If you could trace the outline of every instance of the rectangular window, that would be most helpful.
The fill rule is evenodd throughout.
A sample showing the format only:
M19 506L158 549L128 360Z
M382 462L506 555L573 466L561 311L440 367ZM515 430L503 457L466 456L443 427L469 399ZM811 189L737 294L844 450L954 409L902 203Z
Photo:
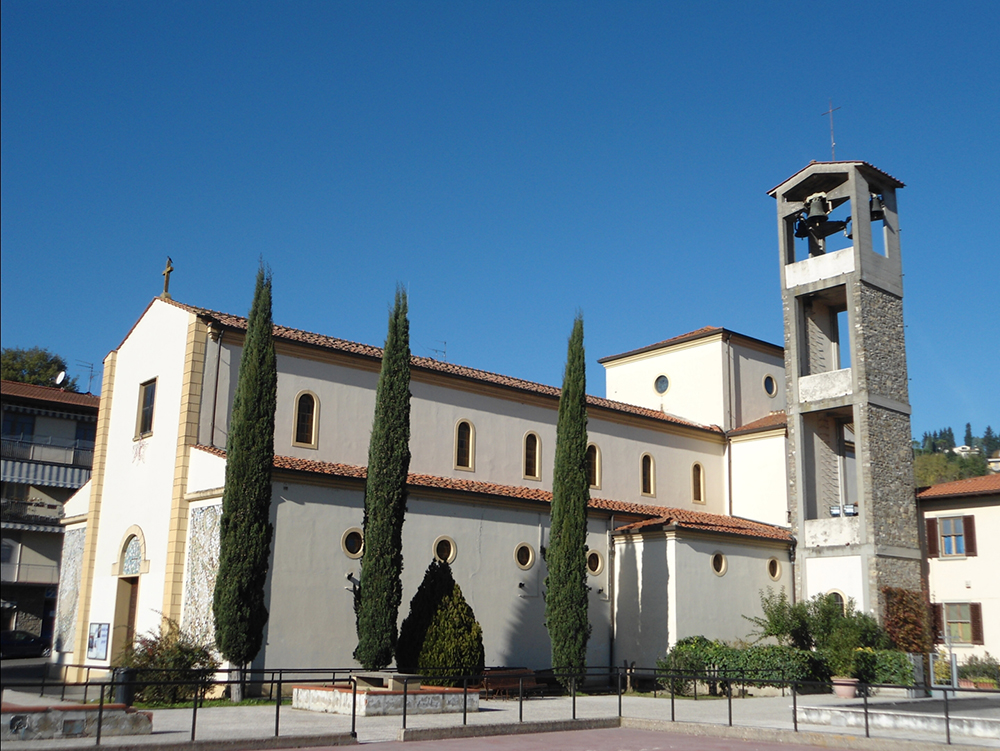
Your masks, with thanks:
M939 518L940 540L940 550L942 556L965 556L965 542L963 521L962 517Z
M140 385L139 402L139 407L136 433L138 438L152 434L153 424L156 384L156 379L153 379Z
M935 625L935 643L946 643L946 641L963 644L984 644L984 634L982 612L982 605L979 601L965 603L933 603L933 609Z
M946 629L952 642L971 643L972 637L972 628L970 606L967 602L963 604L945 604Z

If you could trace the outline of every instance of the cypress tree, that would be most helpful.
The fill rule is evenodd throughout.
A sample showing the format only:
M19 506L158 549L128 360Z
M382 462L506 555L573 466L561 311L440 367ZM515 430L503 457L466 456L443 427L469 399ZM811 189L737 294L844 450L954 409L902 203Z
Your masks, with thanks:
M410 358L406 294L402 288L397 288L381 365L369 451L364 510L364 553L359 584L354 595L358 640L354 656L367 670L379 670L391 663L396 644L398 612L402 597L402 529L406 508L406 484L410 458L409 444L410 432Z
M551 642L552 665L555 670L572 674L560 677L560 682L568 688L571 675L582 677L586 662L586 648L591 629L587 615L586 556L587 507L589 500L589 485L586 468L587 430L585 365L582 316L577 315L569 342L563 386L559 403L549 545L545 553L547 568L545 606L545 621Z
M214 594L213 609L217 646L223 656L238 669L240 682L234 687L233 698L238 701L242 696L244 668L259 652L268 615L264 602L264 587L268 569L270 545L273 530L269 519L277 377L273 336L270 270L260 265L239 368L228 441L223 508L220 524L220 558Z

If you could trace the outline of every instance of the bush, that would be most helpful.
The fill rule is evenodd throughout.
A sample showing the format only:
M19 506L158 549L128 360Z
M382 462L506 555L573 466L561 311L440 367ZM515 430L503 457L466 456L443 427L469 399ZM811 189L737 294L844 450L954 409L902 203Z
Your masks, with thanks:
M890 650L876 650L875 683L911 686L915 684L913 665L905 652Z
M479 675L483 671L485 659L481 627L454 579L449 564L435 560L431 562L419 587L410 604L410 611L401 627L396 650L398 667L401 672L419 673L425 676L444 675ZM450 685L452 681L438 680L427 680L428 685Z
M970 656L965 663L958 668L959 678L974 680L984 683L992 681L995 685L1000 683L1000 661L993 657L988 652L982 657Z
M182 631L175 620L164 618L158 632L151 631L137 637L134 644L126 647L116 667L136 668L136 700L146 703L175 703L192 699L196 691L207 687L219 664L212 645L201 643ZM143 680L151 682L184 681L179 685L151 685Z
M777 686L788 685L777 681L827 682L830 677L830 671L825 661L815 652L782 645L753 645L740 652L740 668L744 683L762 686Z
M905 652L924 654L930 651L932 645L929 604L923 592L890 587L883 587L881 591L886 601L885 629L889 637L897 648Z

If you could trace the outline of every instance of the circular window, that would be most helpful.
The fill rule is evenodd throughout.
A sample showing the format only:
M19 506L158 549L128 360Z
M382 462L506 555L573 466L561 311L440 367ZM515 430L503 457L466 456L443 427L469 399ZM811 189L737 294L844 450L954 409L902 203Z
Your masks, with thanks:
M771 558L767 563L767 570L770 578L775 581L779 580L781 576L781 566L779 561L775 558Z
M434 542L433 551L435 559L442 562L450 563L454 561L457 554L457 547L455 542L452 538L445 536L441 536Z
M343 552L351 559L357 559L362 557L363 553L363 532L360 528L354 527L345 531L342 537L341 543Z
M518 567L523 570L528 570L533 566L535 559L534 549L527 543L519 543L514 550L514 560Z
M667 376L661 374L654 380L654 387L657 393L664 394L669 388L670 383Z
M714 573L719 576L725 575L728 565L726 556L719 551L712 556L711 563Z
M772 398L776 396L778 388L776 379L770 375L766 375L763 380L763 387L767 395Z
M587 570L590 575L598 575L603 571L604 565L604 560L600 553L596 551L589 551L587 555Z

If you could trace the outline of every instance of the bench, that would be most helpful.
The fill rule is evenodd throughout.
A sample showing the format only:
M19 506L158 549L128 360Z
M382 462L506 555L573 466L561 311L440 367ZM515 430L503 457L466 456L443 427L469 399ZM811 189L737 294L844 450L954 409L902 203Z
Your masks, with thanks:
M483 688L486 694L486 698L501 696L508 698L518 695L519 687L525 695L544 690L545 686L536 681L534 671L524 668L489 668L484 671L483 678Z

